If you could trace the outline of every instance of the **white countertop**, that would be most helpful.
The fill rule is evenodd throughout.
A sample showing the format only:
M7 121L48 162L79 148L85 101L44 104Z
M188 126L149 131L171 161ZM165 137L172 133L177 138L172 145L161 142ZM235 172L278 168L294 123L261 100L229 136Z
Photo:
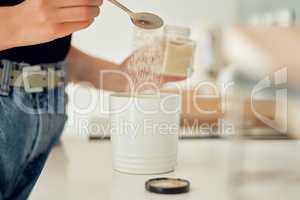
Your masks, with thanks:
M67 138L64 141L62 146L55 148L48 161L45 169L30 199L31 200L51 200L55 199L60 200L95 200L99 199L108 200L228 200L233 199L229 186L229 170L234 165L230 164L232 148L231 142L227 140L186 140L180 141L178 165L176 171L170 174L155 176L146 176L121 174L112 170L111 159L111 143L108 141L100 141L90 142L83 139ZM147 192L144 187L145 182L149 179L156 177L174 177L188 179L191 183L191 191L183 195L160 195Z

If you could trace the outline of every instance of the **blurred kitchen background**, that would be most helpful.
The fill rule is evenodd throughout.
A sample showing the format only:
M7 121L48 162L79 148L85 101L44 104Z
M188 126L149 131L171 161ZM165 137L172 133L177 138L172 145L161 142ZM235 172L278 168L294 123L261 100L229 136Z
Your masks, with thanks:
M221 0L189 0L185 1L169 0L148 1L142 0L137 2L132 0L122 0L124 4L136 11L149 11L161 15L167 25L172 25L190 28L191 32L191 38L195 41L197 46L194 55L193 75L191 79L193 83L208 80L213 82L228 81L233 72L240 71L244 78L252 80L257 83L261 79L284 67L288 67L289 85L297 90L298 79L297 75L300 62L298 54L300 43L300 30L297 25L300 19L300 3L296 0ZM126 14L108 2L104 2L100 16L92 27L73 35L73 44L91 55L97 56L121 63L127 56L131 54L134 35L134 29ZM69 121L65 131L66 135L80 136L87 137L91 135L107 135L108 114L104 112L108 109L108 93L85 88L79 85L72 85L67 89L70 96L69 111ZM198 113L183 113L184 116L191 116L205 121L222 117L224 113L219 113L214 116L202 116ZM183 106L196 103L188 99Z

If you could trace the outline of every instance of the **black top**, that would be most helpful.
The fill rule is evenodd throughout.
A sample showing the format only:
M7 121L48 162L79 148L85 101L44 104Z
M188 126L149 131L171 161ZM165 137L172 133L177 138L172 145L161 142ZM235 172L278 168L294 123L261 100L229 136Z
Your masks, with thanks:
M47 63L51 63L60 61L64 60L70 48L71 38L71 36L66 36L68 37L61 38L50 42L37 45L21 47L19 47L2 51L0 51L0 59L6 59L17 62L23 62L34 65L37 64ZM18 4L22 2L24 0L0 0L0 6L10 6Z

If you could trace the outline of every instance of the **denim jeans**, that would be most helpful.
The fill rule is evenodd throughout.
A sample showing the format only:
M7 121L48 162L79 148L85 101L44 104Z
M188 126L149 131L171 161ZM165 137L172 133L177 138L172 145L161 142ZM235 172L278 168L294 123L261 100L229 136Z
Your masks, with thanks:
M27 199L41 173L41 172L52 147L56 144L63 130L66 119L65 110L66 98L63 85L62 87L40 93L32 94L27 93L22 89L13 89L9 96L0 96L0 200L23 200Z

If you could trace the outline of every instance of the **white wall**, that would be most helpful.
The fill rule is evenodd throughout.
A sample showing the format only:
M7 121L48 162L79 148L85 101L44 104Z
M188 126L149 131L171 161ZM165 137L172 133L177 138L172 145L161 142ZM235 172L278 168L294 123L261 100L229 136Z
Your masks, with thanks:
M150 11L162 16L166 24L177 25L181 25L193 27L197 24L197 26L201 26L201 22L213 22L223 24L231 24L235 21L237 14L237 7L236 0L121 0L119 1L136 11ZM101 15L97 20L94 25L88 29L75 34L73 40L74 45L79 47L89 53L116 61L116 62L120 62L130 53L131 47L132 25L126 14L110 3L105 0Z

